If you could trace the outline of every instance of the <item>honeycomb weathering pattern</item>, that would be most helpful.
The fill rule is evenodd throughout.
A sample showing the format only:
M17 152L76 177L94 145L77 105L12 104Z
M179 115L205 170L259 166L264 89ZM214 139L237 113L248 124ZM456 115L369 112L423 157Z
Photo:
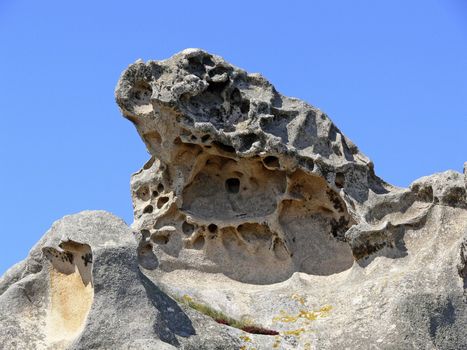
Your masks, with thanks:
M220 272L239 281L264 284L284 280L296 271L320 275L327 275L343 271L352 265L355 257L359 258L386 245L386 238L372 246L366 242L353 248L345 234L354 224L366 224L368 198L384 194L395 189L375 176L372 164L323 112L298 99L283 96L261 75L248 73L228 63L221 58L198 49L187 49L164 61L135 62L123 73L116 90L116 98L124 116L133 122L152 157L132 178L131 185L135 219L133 227L140 235L139 255L143 266L165 270L192 268L203 271Z
M124 115L135 124L152 157L131 180L135 219L131 229L120 219L105 211L86 211L58 219L32 249L26 259L9 269L0 279L0 344L7 349L244 349L366 349L375 348L414 349L467 349L467 228L467 162L463 174L450 170L417 179L406 189L389 185L375 175L371 163L320 111L299 100L281 96L262 76L249 74L204 51L191 48L165 61L132 64L122 75L115 95ZM274 337L247 333L226 325L227 318L280 333Z

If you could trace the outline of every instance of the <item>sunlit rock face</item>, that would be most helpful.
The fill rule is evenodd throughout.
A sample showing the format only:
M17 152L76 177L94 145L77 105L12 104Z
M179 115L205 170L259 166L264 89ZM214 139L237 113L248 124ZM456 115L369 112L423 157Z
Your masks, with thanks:
M372 164L324 113L302 101L280 95L268 81L259 74L250 74L205 51L190 48L164 61L135 62L122 73L115 94L122 112L136 127L150 154L149 160L130 180L135 219L130 228L120 219L105 211L88 211L60 218L33 248L27 258L7 271L0 281L0 344L2 349L217 349L467 349L467 204L466 200L467 162L463 175L451 170L415 180L408 189L391 186L376 176Z
M280 95L268 81L258 74L249 74L202 50L186 50L165 61L133 64L123 75L117 88L117 100L125 116L134 123L152 156L148 163L131 178L135 220L133 226L141 235L143 256L152 250L159 261L146 263L163 270L184 269L188 268L222 273L238 281L261 284L282 281L296 271L319 275L328 275L346 270L353 265L352 251L344 234L348 228L360 222L370 193L378 194L388 192L386 185L373 174L372 165L350 140L345 137L324 113L299 100Z
M291 343L283 339L275 343L258 340L254 345L260 348L363 348L379 344L398 344L395 348L425 347L467 344L466 338L457 336L467 317L464 301L465 271L465 251L466 191L463 175L450 171L416 180L409 189L392 187L375 175L372 162L333 124L326 114L300 100L283 96L261 75L248 73L200 49L188 49L164 61L135 62L123 73L116 90L116 99L124 116L134 124L151 156L142 169L132 176L131 184L134 212L133 228L138 239L138 261L145 275L174 295L192 295L202 302L241 318L247 316L266 326L281 330L295 338ZM411 340L404 324L433 324ZM331 305L337 311L328 321L318 313L302 311L307 306L315 310L330 310ZM371 319L377 312L390 327L386 328L358 320ZM453 307L460 309L456 319L437 319L436 312L448 314ZM338 336L345 330L357 333L364 329L368 337ZM310 315L322 318L320 322L310 324ZM426 266L438 273L425 273ZM446 281L441 292L439 279ZM375 305L385 305L380 313ZM285 309L295 316L281 314Z

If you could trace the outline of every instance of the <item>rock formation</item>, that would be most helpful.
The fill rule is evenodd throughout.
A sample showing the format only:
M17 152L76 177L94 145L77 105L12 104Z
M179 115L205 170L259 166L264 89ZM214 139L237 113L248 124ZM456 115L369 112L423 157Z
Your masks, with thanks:
M60 219L31 251L29 258L9 270L0 281L0 341L9 348L95 349L99 348L158 349L467 349L467 223L466 175L450 171L418 179L408 189L394 187L376 176L372 162L333 124L326 114L298 99L283 96L260 74L250 74L205 51L190 48L164 61L135 62L122 75L116 89L116 99L124 116L134 124L152 157L131 179L135 223L130 227L106 212L85 212Z

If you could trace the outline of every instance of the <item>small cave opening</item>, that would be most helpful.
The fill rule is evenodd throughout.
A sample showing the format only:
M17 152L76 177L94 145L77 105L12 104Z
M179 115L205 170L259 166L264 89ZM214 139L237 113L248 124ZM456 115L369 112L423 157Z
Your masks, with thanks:
M151 205L149 205L145 207L143 211L143 213L152 213L153 211L153 206Z
M214 224L210 224L209 226L208 224L208 229L210 233L214 233L217 232L218 227L216 227L218 226Z
M155 243L159 245L164 245L168 243L169 239L169 237L165 235L157 235L153 237L152 236L152 241Z
M249 112L250 108L250 103L248 99L243 99L240 106L240 109L242 113L247 114Z
M240 188L240 180L237 178L230 178L225 181L225 187L227 191L227 192L235 194L239 192Z
M184 213L189 214L193 218L202 218L206 223L206 231L209 224L213 222L217 224L219 220L230 219L242 217L258 217L272 213L277 207L277 196L286 190L286 177L284 172L265 168L261 158L243 159L238 160L220 156L210 156L201 162L198 172L182 192L183 200L181 207Z
M279 168L280 166L279 160L277 157L273 156L268 156L263 159L263 161L264 165L270 168Z
M182 229L183 233L187 235L191 235L194 231L195 227L194 225L189 223L186 221L184 221L182 225Z
M169 201L169 198L167 197L160 197L157 202L157 208L160 209Z
M146 229L142 229L140 232L142 236L143 241L144 240L148 240L147 239L150 235L150 231Z
M233 146L229 145L223 143L218 141L214 141L213 144L219 148L221 150L228 153L235 153L235 148Z
M344 173L340 172L337 172L335 178L335 183L336 187L341 188L343 188L345 184L345 177Z
M137 198L143 201L148 201L150 198L150 194L148 186L144 185L137 189L135 193Z
M135 101L137 105L140 105L149 103L151 95L152 95L152 89L151 85L144 81L137 81L132 88L131 87L130 94L131 98Z
M201 138L201 140L204 144L206 142L211 138L210 135L206 134L207 135L203 135Z

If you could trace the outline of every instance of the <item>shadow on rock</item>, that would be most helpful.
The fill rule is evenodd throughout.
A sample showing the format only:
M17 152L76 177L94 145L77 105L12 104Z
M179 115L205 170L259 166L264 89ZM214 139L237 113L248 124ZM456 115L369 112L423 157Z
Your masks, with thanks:
M192 325L191 321L185 313L175 301L162 291L140 271L139 276L142 284L145 289L148 298L156 309L159 311L158 318L154 325L154 329L160 336L161 340L162 340L176 346L179 345L178 341L175 336L187 337L196 335L196 332ZM168 331L163 329L167 327Z

